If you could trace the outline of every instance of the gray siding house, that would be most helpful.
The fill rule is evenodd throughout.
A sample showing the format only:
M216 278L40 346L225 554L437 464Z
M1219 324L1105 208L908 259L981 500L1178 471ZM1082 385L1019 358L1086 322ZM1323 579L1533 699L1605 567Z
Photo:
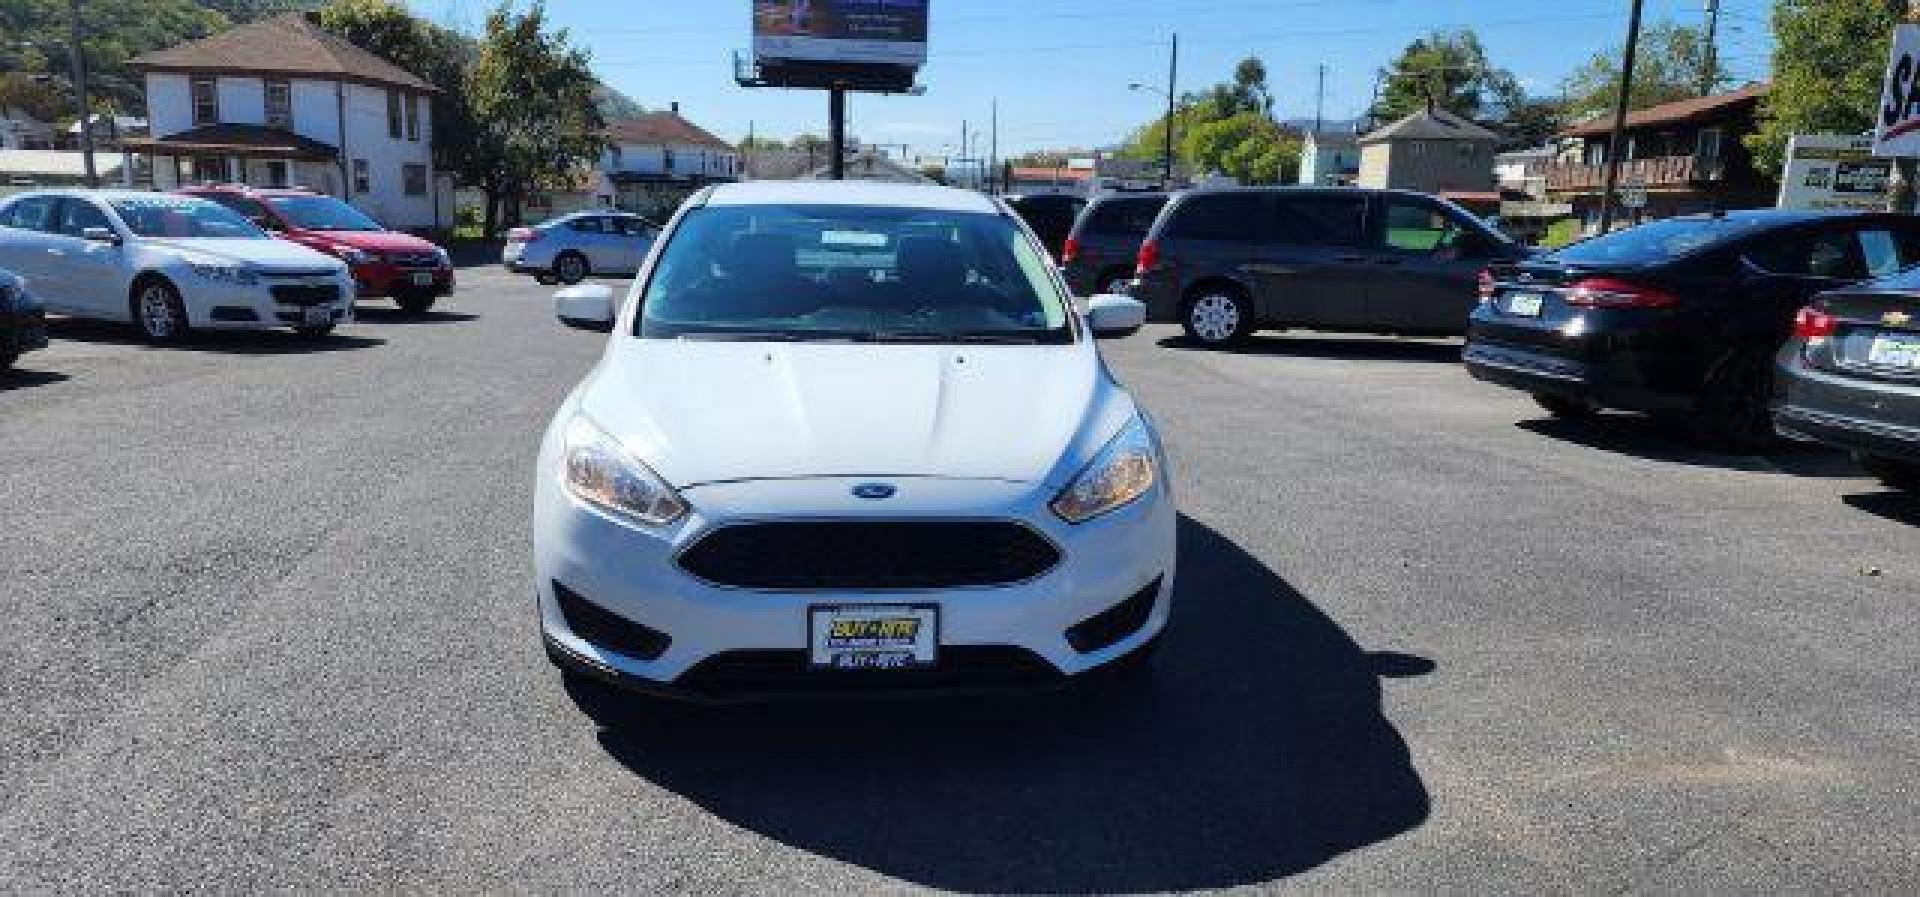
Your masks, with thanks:
M1405 189L1431 193L1487 193L1496 190L1494 160L1499 135L1462 117L1436 108L1419 111L1360 138L1360 187Z

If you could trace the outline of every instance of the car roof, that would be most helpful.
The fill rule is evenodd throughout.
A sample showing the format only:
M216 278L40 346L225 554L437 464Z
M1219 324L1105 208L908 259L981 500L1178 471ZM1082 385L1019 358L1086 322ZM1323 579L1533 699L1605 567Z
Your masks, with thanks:
M1671 220L1692 221L1704 221L1719 220L1755 225L1776 226L1787 226L1829 220L1880 217L1900 217L1895 213L1876 211L1844 210L1807 210L1753 209L1710 213L1700 213L1678 216Z
M120 189L54 188L24 191L7 199L31 196L49 196L71 198L90 198L108 202L119 199L148 198L159 196L181 198L199 198L161 191Z
M706 195L705 204L713 206L808 205L884 206L941 211L998 214L1000 210L993 200L977 192L946 187L851 181L756 181L717 186Z

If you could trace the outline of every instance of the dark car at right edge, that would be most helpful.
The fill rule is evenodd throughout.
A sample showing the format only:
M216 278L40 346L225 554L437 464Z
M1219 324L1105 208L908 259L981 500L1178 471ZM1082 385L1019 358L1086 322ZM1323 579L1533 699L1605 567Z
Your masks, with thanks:
M1762 210L1664 219L1580 242L1541 258L1491 266L1483 285L1484 300L1473 314L1463 360L1478 379L1527 392L1555 417L1584 417L1603 407L1646 413L1671 422L1702 444L1729 451L1752 452L1766 449L1776 437L1771 413L1775 357L1794 329L1795 315L1818 294L1895 272L1920 261L1920 217L1874 213L1826 213Z
M1782 433L1851 451L1864 467L1891 487L1920 493L1920 270L1910 269L1877 281L1824 294L1798 314L1794 337L1779 354L1775 422Z

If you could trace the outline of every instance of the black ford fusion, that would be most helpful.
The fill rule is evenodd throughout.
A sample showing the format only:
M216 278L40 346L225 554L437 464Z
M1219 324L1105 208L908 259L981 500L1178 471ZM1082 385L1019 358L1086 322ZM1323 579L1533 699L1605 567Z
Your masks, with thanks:
M1920 493L1920 270L1908 270L1890 277L1825 294L1799 313L1794 336L1777 357L1779 376L1775 409L1776 425L1782 433L1852 451L1865 468L1892 487Z
M1555 417L1582 417L1607 407L1669 418L1709 447L1748 452L1766 448L1775 437L1772 413L1775 356L1794 330L1796 314L1818 294L1897 271L1920 261L1920 217L1874 213L1822 213L1763 210L1665 219L1588 240L1536 259L1493 265L1482 277L1482 303L1473 313L1464 357L1471 374L1483 380L1527 392Z
M0 269L0 373L10 369L22 353L47 347L48 339L42 307L27 291L22 280L9 272Z

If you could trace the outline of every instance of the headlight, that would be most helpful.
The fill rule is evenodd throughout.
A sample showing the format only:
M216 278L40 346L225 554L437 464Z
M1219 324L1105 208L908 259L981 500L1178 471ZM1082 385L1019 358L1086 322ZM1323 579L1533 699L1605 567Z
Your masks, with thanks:
M1051 502L1051 509L1065 521L1075 524L1082 523L1125 506L1143 496L1153 487L1157 474L1153 441L1140 417L1136 416L1075 476L1074 481Z
M198 275L209 280L243 286L254 286L260 281L257 272L248 267L216 264L200 264L194 263L189 266Z
M685 501L649 467L629 455L619 444L583 415L577 415L569 424L564 434L562 474L568 491L581 500L607 511L649 526L665 526L684 516L689 509Z
M351 266L358 266L368 264L379 260L376 255L359 249L343 246L333 246L331 252Z
M451 261L449 253L443 248L435 246L434 252L438 265L444 267L451 267Z

